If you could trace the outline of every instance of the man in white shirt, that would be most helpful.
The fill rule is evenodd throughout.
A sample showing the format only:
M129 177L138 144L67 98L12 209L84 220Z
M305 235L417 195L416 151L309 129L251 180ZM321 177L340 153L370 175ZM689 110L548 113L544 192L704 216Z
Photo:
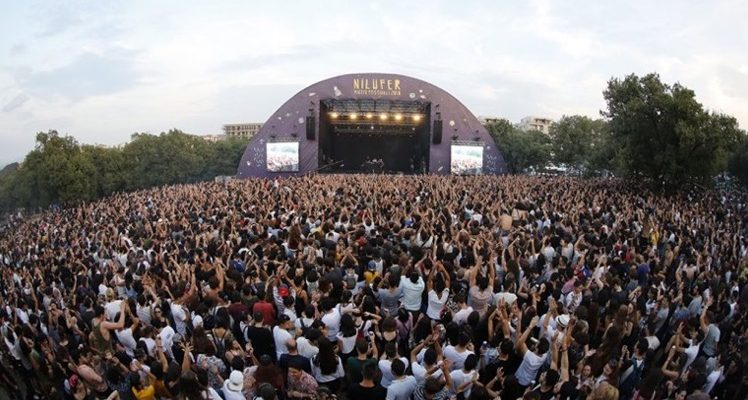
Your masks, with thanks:
M578 280L574 284L574 289L565 296L564 300L564 304L568 312L573 313L580 304L583 298L582 288L582 282Z
M392 363L390 370L392 375L394 378L391 384L387 388L386 400L409 400L417 386L416 380L413 376L405 375L406 364L399 359L395 359Z
M425 283L419 273L415 271L412 271L408 279L400 279L400 288L402 295L402 306L408 311L412 313L417 313L420 311L422 300L422 294L425 287Z
M478 379L478 373L476 369L479 359L475 354L469 354L465 361L462 369L454 370L450 373L451 380L453 385L452 390L456 393L463 392L465 398L469 398L471 391L472 383Z
M287 345L289 341L293 339L293 335L287 330L293 328L293 325L287 315L281 314L279 318L279 324L273 328L273 336L276 348L277 358L280 359L281 355L288 353Z
M405 366L404 371L408 364L408 360L403 357L397 357L397 349L394 343L388 343L385 347L385 353L382 359L378 363L381 374L381 386L387 389L396 378L391 369L394 362L399 361Z
M515 343L515 349L520 357L522 357L522 361L518 369L515 374L520 385L525 388L532 384L541 366L544 365L548 357L548 352L550 345L546 338L541 338L536 346L535 351L529 351L525 342L530 334L539 319L536 315L522 334Z
M340 328L340 324L341 316L338 305L332 298L326 298L322 300L321 308L325 310L321 320L328 329L327 338L334 343L337 342L337 335Z
M457 370L463 368L465 361L470 354L474 354L475 353L467 348L470 342L470 337L464 332L459 334L457 346L448 345L444 350L444 357L452 363L452 370Z
M459 325L466 323L468 316L474 311L472 307L468 306L466 302L465 295L460 293L460 294L455 295L454 301L458 303L458 305L460 308L453 316L452 320Z
M319 352L319 349L316 344L317 341L322 335L320 331L316 329L310 329L306 334L306 336L301 336L296 339L297 343L297 350L299 354L309 359L313 359Z
M186 325L187 313L182 305L172 301L170 304L170 308L175 325L176 330L179 334L183 336L185 335L187 326Z
M411 353L411 363L412 373L419 385L424 383L427 378L431 376L441 379L443 375L442 370L438 361L438 355L436 349L433 347L429 347L423 351L422 362L418 362L419 354L422 348L431 343L428 340L423 342L414 348Z

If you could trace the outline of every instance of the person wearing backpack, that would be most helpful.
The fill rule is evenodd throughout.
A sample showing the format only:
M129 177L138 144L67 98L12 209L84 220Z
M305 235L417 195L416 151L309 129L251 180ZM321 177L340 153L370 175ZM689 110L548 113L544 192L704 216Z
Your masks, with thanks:
M634 353L629 360L624 360L619 386L620 398L622 400L627 400L631 398L635 389L637 388L642 378L645 365L645 359L649 346L649 342L644 337L637 342ZM624 351L624 359L627 354L628 350Z

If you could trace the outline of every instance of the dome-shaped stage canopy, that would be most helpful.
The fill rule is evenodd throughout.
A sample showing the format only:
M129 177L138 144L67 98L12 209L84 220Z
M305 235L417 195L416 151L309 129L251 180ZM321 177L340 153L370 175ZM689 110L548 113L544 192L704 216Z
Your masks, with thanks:
M449 93L427 82L402 75L374 73L340 75L314 84L297 93L277 110L250 141L242 157L237 174L238 178L286 176L314 172L369 172L455 174L506 174L506 167L502 154L485 128L467 108Z

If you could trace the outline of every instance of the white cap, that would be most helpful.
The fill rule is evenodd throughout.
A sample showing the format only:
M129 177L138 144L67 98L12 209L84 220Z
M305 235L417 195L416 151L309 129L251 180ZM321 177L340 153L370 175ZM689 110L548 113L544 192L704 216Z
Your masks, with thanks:
M568 314L561 314L563 315L559 315L556 319L557 324L562 327L567 327L569 322L570 318Z
M243 387L244 378L242 372L235 370L231 372L227 385L228 389L234 391L242 391Z

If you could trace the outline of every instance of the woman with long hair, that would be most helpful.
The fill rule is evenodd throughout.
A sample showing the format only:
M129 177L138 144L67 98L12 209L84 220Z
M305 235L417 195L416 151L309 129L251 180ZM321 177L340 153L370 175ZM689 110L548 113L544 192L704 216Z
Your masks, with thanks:
M318 343L319 353L313 358L312 367L313 375L320 385L329 388L332 393L337 393L340 387L341 379L344 375L343 365L341 359L336 353L334 345L326 337L321 337Z
M620 346L623 332L618 324L612 324L606 331L603 337L602 342L589 361L592 368L592 372L593 376L599 376L603 373L603 369L610 359L617 355L620 351Z
M348 358L355 354L355 347L358 336L358 330L356 327L353 317L349 314L342 314L340 325L340 330L337 335L337 342L340 355L344 364Z

